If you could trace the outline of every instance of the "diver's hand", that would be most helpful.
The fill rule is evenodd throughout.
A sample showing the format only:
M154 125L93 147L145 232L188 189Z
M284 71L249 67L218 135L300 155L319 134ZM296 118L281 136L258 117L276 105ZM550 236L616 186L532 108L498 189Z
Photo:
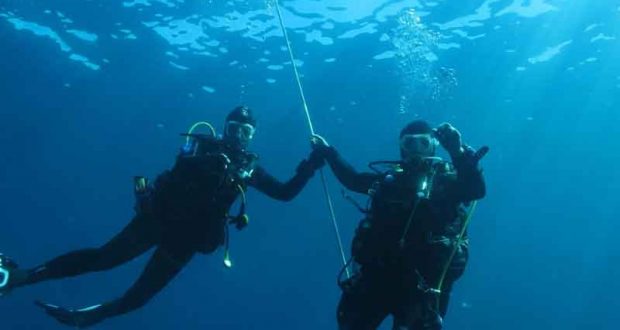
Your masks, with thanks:
M102 311L101 305L78 310L68 309L39 301L35 301L35 304L45 310L47 314L54 318L59 322L68 326L80 328L85 328L99 323L105 319L105 315Z
M317 170L321 168L325 165L325 158L324 153L317 149L314 149L311 153L308 159L308 163L312 168L313 170Z
M329 152L330 147L326 139L321 136L317 134L313 134L311 138L311 145L312 151L308 160L315 170L322 168L325 164L325 159Z
M462 146L462 142L461 133L454 127L448 123L442 123L439 127L434 130L435 135L439 142L442 146L453 158L458 157L463 154L464 150Z
M327 148L329 148L329 145L325 138L317 134L313 134L311 138L311 146L313 150L321 150L321 151Z

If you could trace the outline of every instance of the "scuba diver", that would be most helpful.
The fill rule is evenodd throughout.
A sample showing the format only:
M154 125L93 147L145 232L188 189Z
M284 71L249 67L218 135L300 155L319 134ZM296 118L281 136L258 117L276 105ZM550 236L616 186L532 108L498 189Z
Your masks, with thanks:
M245 210L245 190L250 186L276 200L289 201L298 195L317 169L325 163L316 151L298 165L295 175L289 181L282 183L270 175L257 163L258 157L247 149L255 134L256 121L248 107L236 107L226 118L223 137L217 137L212 126L203 122L195 124L188 134L183 134L187 140L172 169L161 174L151 186L145 178L137 177L135 186L136 200L136 215L122 231L101 247L76 251L60 256L32 269L20 269L14 261L0 254L0 296L16 288L48 280L65 278L92 272L108 270L130 261L155 247L155 251L138 280L119 298L102 304L80 309L68 309L43 302L34 302L61 323L80 328L91 326L111 317L127 313L144 305L171 281L190 260L195 253L213 253L219 246L225 245L224 263L227 268L233 266L228 251L228 225L231 224L242 230L249 222ZM194 134L193 130L202 125L209 127L212 134ZM239 212L232 215L228 213L239 196L240 200Z
M466 229L471 214L466 208L485 196L486 188L478 162L490 150L484 146L477 151L461 143L461 133L447 122L434 129L426 122L418 120L410 123L400 132L400 146L401 160L369 163L373 172L358 172L342 158L334 147L328 145L325 139L317 135L313 136L313 148L322 154L339 181L349 190L369 195L368 207L356 206L366 215L357 228L352 245L352 257L340 273L339 284L343 292L338 308L338 323L341 330L357 330L376 329L389 314L394 317L393 329L406 330L441 330L453 283L463 274L468 257L468 243ZM435 154L439 144L450 154L452 162L444 161ZM354 271L349 276L349 266Z

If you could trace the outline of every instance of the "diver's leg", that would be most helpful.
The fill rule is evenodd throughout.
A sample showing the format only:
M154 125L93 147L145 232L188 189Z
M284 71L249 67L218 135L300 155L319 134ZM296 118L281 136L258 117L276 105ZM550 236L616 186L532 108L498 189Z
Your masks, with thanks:
M86 273L107 270L127 262L142 254L154 246L159 241L160 229L159 225L152 216L144 215L137 215L123 230L108 242L99 248L93 248L74 251L58 257L48 262L41 266L28 271L25 280L19 285L26 285L52 279L56 279L75 276Z
M191 249L187 248L177 249L167 249L163 247L159 247L155 252L140 277L132 287L119 299L114 302L115 308L115 314L123 314L139 308L145 304L168 284L185 266L191 259L195 252Z
M453 253L454 245L445 243L453 243L449 237L438 237L435 244L431 246L430 251L424 252L424 257L419 259L421 268L412 267L414 274L418 281L409 282L408 295L397 309L395 316L394 329L403 330L409 329L424 330L441 330L443 326L443 320L446 315L453 285L463 274L467 264L469 253L467 240L462 241L455 252L450 264L446 265L449 256ZM441 293L431 289L435 288L445 270L446 272Z
M442 318L446 316L448 309L451 293L452 288L451 287L451 282L450 284L445 286L443 289L439 298L439 306L438 311Z
M383 289L382 286L387 287L389 283L378 283L378 281L369 281L362 278L356 283L343 292L338 308L338 312L337 317L340 330L372 330L377 328L389 313L390 308L389 303L389 299L385 299L389 294L388 290Z
M441 289L441 294L439 295L438 312L442 318L446 316L452 289L456 281L460 280L466 269L469 258L469 240L466 239L461 242L456 251L453 259L446 274L445 280Z
M412 262L402 269L398 280L400 296L394 310L394 317L393 330L441 330L443 326L443 320L438 311L439 301L440 296L435 285L438 281L440 272L438 263L433 259L427 257L431 254L427 252L418 252L424 257L409 260ZM432 271L428 271L428 264L433 266ZM425 268L416 267L415 265L424 265Z
M409 293L397 308L394 317L394 325L393 329L402 330L408 330L412 329L419 330L441 330L443 327L443 321L448 309L448 305L453 285L457 278L462 272L459 269L455 272L449 272L444 282L440 292L437 292L428 287L425 280L422 286L414 285L410 285L407 290Z
M91 326L100 322L107 318L127 313L139 308L144 305L170 282L191 259L194 253L193 250L185 249L169 250L159 247L155 252L139 278L134 284L122 297L111 302L81 309L75 310L67 309L46 303L38 302L37 305L42 308L51 316L61 323L72 326L83 327Z
M400 273L397 281L399 296L393 310L393 321L392 330L421 330L422 328L419 323L423 312L423 292L419 290L420 274L413 268L405 268Z
M394 316L393 330L439 330L443 329L443 319L438 310L438 296L432 292L424 292L420 291L403 302L402 301L400 306L397 306Z

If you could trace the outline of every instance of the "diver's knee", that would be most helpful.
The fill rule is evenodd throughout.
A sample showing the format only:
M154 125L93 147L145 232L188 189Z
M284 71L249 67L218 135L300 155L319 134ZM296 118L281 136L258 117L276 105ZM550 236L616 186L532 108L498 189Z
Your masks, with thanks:
M342 303L338 306L337 313L337 317L338 329L341 330L351 330L353 329L352 325L354 322L350 312L347 312L345 305L344 307Z
M107 251L103 246L98 248L92 248L83 250L84 255L87 260L85 263L89 269L89 270L94 272L108 270L117 266L120 264L112 254Z
M420 327L424 330L442 330L443 328L443 319L440 314L434 311L433 312L429 312L429 313L425 318L422 323L422 327Z

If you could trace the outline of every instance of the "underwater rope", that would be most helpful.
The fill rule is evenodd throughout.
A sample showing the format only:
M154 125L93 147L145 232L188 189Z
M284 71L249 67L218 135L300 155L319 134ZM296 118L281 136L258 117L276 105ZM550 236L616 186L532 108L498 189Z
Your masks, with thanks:
M461 231L458 236L453 249L443 269L442 273L438 282L437 288L432 291L437 292L437 305L441 304L440 303L440 297L443 286L447 273L454 258L462 242L468 227L471 221L472 217L477 205L477 201L474 201L468 212Z
M417 199L416 199L412 208L412 210L409 215L402 235L400 241L399 239L399 244L401 248L404 248L406 241L406 237L408 234L411 226L413 222L413 219L415 215L420 204L421 200L424 196L423 197L422 193L418 193Z
M423 190L427 190L427 192L419 191L417 194L417 198L415 201L410 214L406 223L403 233L399 242L401 248L405 246L406 237L408 234L413 223L413 219L416 213L422 199L429 198L432 189L435 176L437 172L436 168L431 164L431 168L429 176L425 178ZM434 157L428 157L423 160L436 161L442 158Z
M293 52L292 47L282 15L278 0L274 0L275 6L281 29L283 33L286 44L293 69L299 93L303 104L304 110L311 135L314 136L315 132L309 109L300 77ZM318 172L320 172L321 181L326 198L330 215L338 246L347 277L350 278L350 273L348 268L338 224L335 214L334 208L330 192L329 191L325 175L322 169Z

